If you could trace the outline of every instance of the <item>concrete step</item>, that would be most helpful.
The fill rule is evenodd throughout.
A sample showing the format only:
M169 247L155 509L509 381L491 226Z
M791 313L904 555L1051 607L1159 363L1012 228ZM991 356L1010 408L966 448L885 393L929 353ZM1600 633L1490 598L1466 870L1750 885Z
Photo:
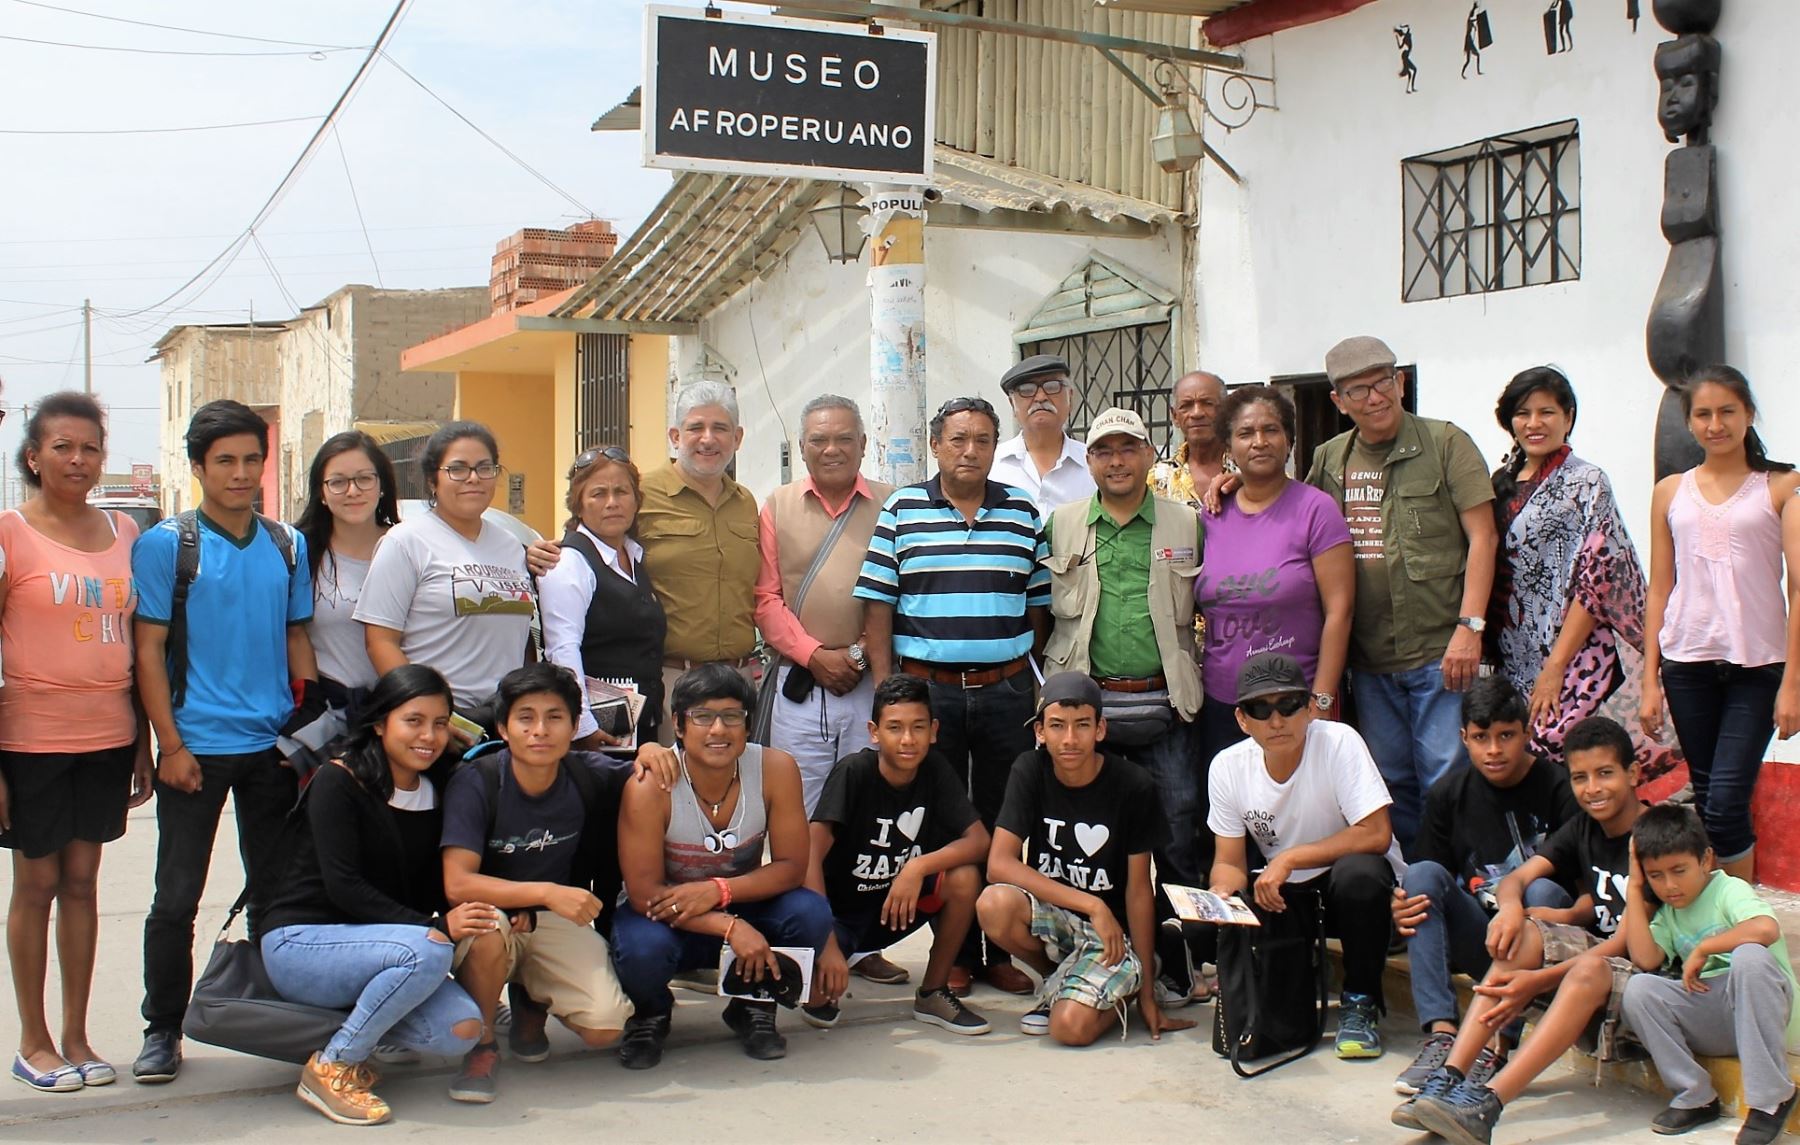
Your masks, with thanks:
M1563 1058L1564 1065L1593 1079L1596 1086L1604 1081L1664 1097L1670 1096L1650 1060L1601 1063L1592 1056L1573 1049ZM1410 962L1404 953L1387 958L1383 987L1390 1019L1406 1024L1417 1024L1410 989ZM1707 1070L1729 1114L1740 1118L1744 1112L1740 1062L1734 1057L1700 1057L1700 1061ZM1775 910L1787 940L1791 958L1800 958L1800 894L1759 886L1759 893ZM1465 1010L1471 1000L1474 981L1460 974L1455 980L1460 1002ZM1790 1073L1800 1082L1800 1054L1789 1052ZM1800 1136L1800 1110L1786 1126L1786 1135ZM1335 960L1342 956L1336 939L1328 942Z

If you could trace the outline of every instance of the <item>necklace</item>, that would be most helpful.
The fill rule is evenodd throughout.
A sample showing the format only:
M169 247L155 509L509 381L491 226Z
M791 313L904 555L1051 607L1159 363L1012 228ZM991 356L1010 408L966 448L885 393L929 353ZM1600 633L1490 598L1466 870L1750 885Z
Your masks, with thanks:
M720 812L721 807L739 781L740 764L734 764L733 775L716 801L700 796L690 770L686 767L685 754L682 758L684 774L688 781L688 785L696 800L707 804L710 808L711 816L716 817Z

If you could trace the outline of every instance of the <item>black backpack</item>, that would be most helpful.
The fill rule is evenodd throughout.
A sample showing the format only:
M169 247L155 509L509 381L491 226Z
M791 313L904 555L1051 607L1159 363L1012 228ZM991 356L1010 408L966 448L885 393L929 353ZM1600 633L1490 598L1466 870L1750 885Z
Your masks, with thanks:
M1246 895L1246 900L1260 921L1261 926L1219 926L1217 961L1219 979L1213 1036L1213 1051L1230 1059L1233 1070L1241 1077L1252 1078L1310 1054L1324 1034L1329 1003L1327 951L1322 895L1315 888L1284 887L1285 911L1268 913ZM1241 1063L1278 1055L1284 1055L1252 1071Z
M623 882L617 866L617 800L613 802L612 815L605 814L607 803L607 779L592 764L599 754L574 750L564 757L561 767L578 792L584 811L582 833L574 860L574 877L600 900L603 909L595 924L604 933L610 930L610 924ZM473 768L482 782L487 813L484 841L493 835L501 784L501 768L510 764L510 755L496 750L458 763L457 768ZM608 855L615 857L611 865L605 861Z
M200 535L197 510L186 510L176 517L178 537L172 598L165 652L171 695L171 707L178 708L184 704L188 669L186 604L190 588L200 571ZM255 519L281 552L291 581L297 569L296 549L292 535L286 526L256 513Z

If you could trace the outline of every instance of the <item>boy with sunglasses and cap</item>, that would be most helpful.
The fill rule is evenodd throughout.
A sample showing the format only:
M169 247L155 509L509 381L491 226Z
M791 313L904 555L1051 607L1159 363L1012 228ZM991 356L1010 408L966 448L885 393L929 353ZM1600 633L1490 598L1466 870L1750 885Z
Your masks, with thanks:
M1044 517L1061 505L1091 499L1097 488L1089 472L1085 445L1065 432L1077 394L1067 361L1058 355L1039 354L1028 357L1005 371L1000 384L1019 424L1021 433L997 446L991 479L1027 491Z
M1389 822L1390 797L1366 745L1348 724L1313 718L1310 683L1296 660L1280 653L1263 653L1248 660L1239 671L1236 721L1250 738L1221 751L1211 763L1209 826L1216 837L1210 889L1221 895L1251 894L1265 910L1283 910L1285 886L1316 886L1323 894L1327 931L1343 942L1344 979L1336 1053L1343 1059L1371 1059L1383 1053L1378 1027L1384 965L1392 928L1388 900L1404 865ZM1264 865L1259 872L1253 866L1251 842Z

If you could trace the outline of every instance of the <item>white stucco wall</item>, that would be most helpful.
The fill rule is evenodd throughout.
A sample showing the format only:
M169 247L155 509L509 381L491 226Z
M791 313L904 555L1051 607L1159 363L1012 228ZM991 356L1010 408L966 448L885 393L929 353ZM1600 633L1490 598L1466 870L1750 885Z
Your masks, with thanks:
M1547 56L1539 23L1544 5L1489 0L1495 43L1483 56L1484 76L1461 79L1463 5L1440 0L1383 0L1351 14L1242 45L1254 68L1274 62L1278 105L1229 135L1211 128L1210 140L1247 179L1241 188L1206 164L1196 289L1199 359L1234 383L1322 370L1324 352L1344 335L1376 333L1420 369L1420 412L1455 420L1497 461L1509 443L1493 418L1493 403L1510 375L1548 361L1566 369L1582 401L1575 448L1610 472L1634 535L1643 549L1651 479L1651 431L1660 388L1644 358L1644 325L1668 250L1658 228L1666 144L1655 118L1654 48L1669 37L1650 17L1648 2L1635 36L1618 3L1577 5L1573 52ZM1717 32L1724 49L1722 97L1712 141L1719 146L1729 358L1755 382L1770 448L1777 456L1800 457L1800 397L1789 378L1800 340L1794 317L1800 300L1800 228L1795 225L1792 189L1800 167L1787 117L1791 79L1784 66L1800 30L1800 3L1731 0ZM1573 117L1581 133L1582 278L1574 282L1425 302L1401 303L1402 216L1400 162L1406 157ZM1419 91L1405 95L1392 28L1412 25Z
M780 483L780 443L797 439L799 411L810 398L829 391L853 398L867 410L869 394L869 300L866 262L838 266L827 262L821 245L810 235L802 238L779 269L741 292L702 321L699 339L684 338L677 355L681 381L697 380L693 365L702 342L732 365L746 434L737 476L761 498ZM961 394L987 397L1006 415L997 380L1017 359L1013 336L1070 271L1100 252L1142 275L1147 280L1176 293L1181 279L1179 241L1167 230L1150 239L1123 239L927 227L926 240L927 410ZM804 472L796 443L793 453L793 475ZM1017 432L1008 417L1002 433Z

